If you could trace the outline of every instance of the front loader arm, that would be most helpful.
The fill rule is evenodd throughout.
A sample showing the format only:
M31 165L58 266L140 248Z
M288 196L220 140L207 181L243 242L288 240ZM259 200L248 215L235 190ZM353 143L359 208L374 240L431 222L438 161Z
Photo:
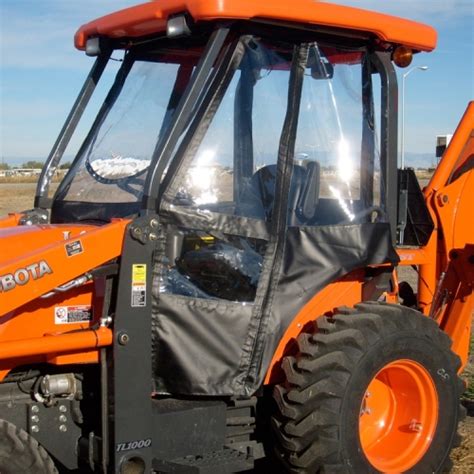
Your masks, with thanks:
M436 319L445 332L450 336L453 342L453 349L461 358L463 368L468 357L471 323L474 307L474 226L472 216L474 200L474 102L470 102L464 115L430 182L424 191L426 202L435 223L435 229L426 247L422 249L429 257L420 267L420 275L418 292L419 304L426 314Z
M474 189L465 182L472 182L473 168L467 170L457 180L449 182L456 170L469 163L469 158L474 150L474 102L470 102L446 151L424 193L426 203L435 224L435 228L427 245L422 249L429 257L426 263L420 265L420 275L418 291L419 305L426 314L430 313L432 301L442 273L446 270L449 263L449 256L452 249L457 248L462 248L469 243L474 243L472 219L468 217L463 223L461 217L474 201ZM453 232L456 232L457 238L453 240Z
M18 213L11 213L6 216L0 218L0 228L3 228L10 227L18 225L19 222L22 216L22 214Z
M79 235L72 238L58 241L39 247L32 251L25 247L25 252L20 256L11 258L0 265L0 318L14 310L44 295L101 265L120 256L128 220L116 220L109 224L84 231ZM77 247L79 251L68 252L68 249ZM80 244L74 244L79 240Z

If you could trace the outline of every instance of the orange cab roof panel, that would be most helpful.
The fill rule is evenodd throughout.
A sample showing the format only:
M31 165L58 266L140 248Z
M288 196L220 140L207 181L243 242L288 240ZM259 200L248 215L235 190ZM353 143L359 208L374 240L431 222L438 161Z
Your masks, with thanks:
M87 38L95 36L104 36L113 38L138 37L165 31L167 19L173 14L188 12L196 22L224 19L247 20L260 18L270 20L291 22L354 30L371 33L383 41L407 46L417 50L430 51L435 48L437 36L435 30L429 26L400 18L356 8L311 0L271 0L155 0L119 11L103 17L82 26L75 35L75 44L78 49L85 49Z

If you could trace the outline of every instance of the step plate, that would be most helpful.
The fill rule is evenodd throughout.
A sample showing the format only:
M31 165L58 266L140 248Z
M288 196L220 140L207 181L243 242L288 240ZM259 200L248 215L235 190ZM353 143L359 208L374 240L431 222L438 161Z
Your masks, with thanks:
M197 456L188 456L170 461L166 461L155 459L153 461L153 469L159 472L166 473L210 474L221 473L229 473L240 472L254 468L254 458L243 452L225 447L225 449Z

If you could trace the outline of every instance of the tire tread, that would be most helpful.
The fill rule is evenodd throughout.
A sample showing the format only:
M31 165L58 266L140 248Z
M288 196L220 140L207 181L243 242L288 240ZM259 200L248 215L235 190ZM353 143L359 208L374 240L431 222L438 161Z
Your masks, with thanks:
M297 338L298 354L283 358L282 366L286 381L274 387L274 398L277 408L271 423L277 441L275 450L286 472L305 473L336 473L350 472L340 456L339 427L336 421L345 391L346 383L358 361L366 352L367 348L379 342L381 334L388 337L394 334L416 331L432 340L449 355L451 366L457 369L459 365L459 357L452 352L450 339L435 322L413 309L385 303L368 302L358 304L353 308L341 307L331 316L322 316L315 321L313 333L303 333ZM456 435L453 440L455 444L459 439Z
M44 448L31 436L24 430L5 420L0 419L0 472L3 474L15 474L21 472L27 474L57 474L58 472L54 465L53 461Z

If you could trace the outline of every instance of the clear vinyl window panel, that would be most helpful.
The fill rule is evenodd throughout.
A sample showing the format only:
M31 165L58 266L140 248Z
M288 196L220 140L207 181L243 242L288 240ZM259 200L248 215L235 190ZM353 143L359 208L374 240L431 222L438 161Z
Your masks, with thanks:
M115 100L108 96L108 109L84 143L71 170L58 191L57 198L62 200L92 203L127 203L140 201L143 193L143 188L152 156L158 141L165 134L180 97L190 79L192 71L199 58L198 52L194 51L187 54L171 54L163 55L155 53L153 59L134 61Z
M253 302L257 289L267 245L267 241L223 234L217 235L199 230L169 227L166 234L166 256L161 267L159 291L187 297L205 299L220 299L242 303Z
M276 169L280 138L286 113L289 82L293 48L276 47L254 38L246 37L237 45L235 68L224 89L218 90L206 116L197 127L189 142L183 141L183 163L171 187L170 195L164 195L171 213L184 213L188 218L204 216L211 213L269 221L271 217L275 196ZM267 240L181 227L167 233L167 256L161 272L160 292L193 298L223 300L241 304L254 303L267 246Z
M381 193L379 149L374 120L375 115L370 70L365 53L357 51L346 51L313 43L309 47L303 86L295 148L294 164L289 196L288 221L290 225L329 225L368 222L383 220L385 215L381 205Z
M187 152L188 164L183 175L179 177L180 187L173 200L173 205L187 208L198 214L213 212L265 220L270 220L274 200L276 168L278 158L279 142L287 107L288 88L292 50L272 47L256 39L250 39L241 45L244 50L242 57L207 129L198 131L194 142Z

